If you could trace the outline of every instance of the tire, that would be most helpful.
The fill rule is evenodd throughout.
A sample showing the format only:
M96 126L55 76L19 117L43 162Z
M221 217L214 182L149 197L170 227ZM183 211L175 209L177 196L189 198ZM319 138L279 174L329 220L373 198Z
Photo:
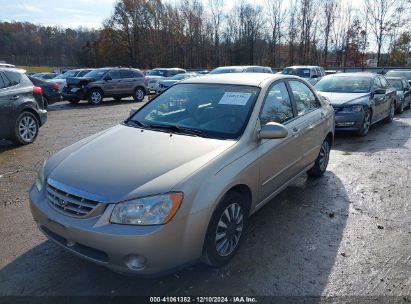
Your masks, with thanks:
M143 101L146 94L144 89L141 87L137 87L135 91L133 96L134 100L138 102L142 102Z
M241 194L235 191L227 193L213 214L208 227L204 247L204 258L206 263L213 267L220 267L226 264L234 257L244 238L247 226L247 221L248 213L247 202Z
M24 111L18 116L15 123L14 132L12 139L17 145L26 145L34 142L38 135L39 129L39 124L38 120L34 114L30 112Z
M364 117L360 130L356 133L361 136L366 136L368 133L371 126L372 118L372 113L370 109L367 109L364 115Z
M318 178L322 176L323 176L326 171L328 165L331 148L331 140L327 137L324 141L320 149L319 155L318 156L313 167L307 172L310 177Z
M389 123L391 123L393 120L395 113L395 103L393 102L391 102L390 106L390 110L387 117L384 120L384 122Z
M45 97L43 97L43 106L45 110L47 110L49 105L48 99Z
M404 103L406 101L404 101L402 102L401 103L400 108L395 112L398 114L402 114L404 111Z
M102 91L99 89L91 89L88 95L88 102L93 105L98 105L102 103L103 99L104 96Z

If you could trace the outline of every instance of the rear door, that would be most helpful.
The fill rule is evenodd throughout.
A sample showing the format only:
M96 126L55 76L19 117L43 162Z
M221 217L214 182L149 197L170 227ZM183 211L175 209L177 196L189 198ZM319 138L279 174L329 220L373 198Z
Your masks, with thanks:
M3 79L4 76L2 72L0 72L0 137L8 135L10 127L11 122L10 121L11 112L10 111L10 105L9 96L6 88L6 84L4 80Z
M287 137L282 139L265 139L261 141L258 148L260 163L260 183L259 200L262 201L268 197L291 178L297 174L299 169L298 164L300 163L302 156L297 138L292 134L296 124L295 117L295 113L286 84L282 81L273 83L266 96L259 117L260 125L263 126L270 122L275 122L283 124L287 128L289 133Z
M120 84L122 94L129 95L133 95L135 86L135 80L136 82L135 75L132 70L126 69L121 69L120 72L121 83Z
M291 95L297 114L296 124L293 133L296 138L302 153L302 158L300 170L301 170L315 161L319 153L322 144L325 138L326 126L326 111L322 106L316 95L313 92L306 84L298 80L289 80L288 83L291 93Z

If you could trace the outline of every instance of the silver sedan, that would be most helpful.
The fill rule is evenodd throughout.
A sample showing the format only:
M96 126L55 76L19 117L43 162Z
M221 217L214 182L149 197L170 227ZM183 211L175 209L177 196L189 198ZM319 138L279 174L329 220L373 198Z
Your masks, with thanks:
M228 262L235 254L243 240L249 217L271 200L297 177L307 172L314 177L321 177L326 170L334 134L334 116L332 107L325 99L319 96L307 82L298 77L275 74L242 73L204 76L187 79L177 84L145 105L121 124L82 140L58 152L45 162L30 192L31 212L41 231L50 239L69 251L92 262L108 267L115 271L144 275L161 274L200 260L219 267Z

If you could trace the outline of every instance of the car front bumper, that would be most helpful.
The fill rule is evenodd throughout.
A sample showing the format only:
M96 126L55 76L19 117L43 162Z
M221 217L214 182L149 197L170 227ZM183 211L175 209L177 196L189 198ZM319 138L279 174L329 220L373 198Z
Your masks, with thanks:
M61 94L64 100L82 100L86 98L86 90L82 88L79 88L77 91L73 92L72 90L73 88L69 89L71 88L64 87L63 91Z
M30 206L33 217L39 228L48 238L69 251L85 259L108 268L116 272L132 274L140 276L156 276L165 274L195 262L201 257L203 240L198 234L198 223L204 223L205 213L201 212L179 220L172 220L166 225L143 226L121 225L102 221L104 214L95 218L81 219L68 216L55 209L49 204L45 195L39 192L34 185L30 191ZM144 262L144 267L137 269L126 266L129 260L136 257L142 258Z
M335 130L341 132L352 132L359 131L362 127L364 119L364 112L360 112L344 113L336 112L335 115Z

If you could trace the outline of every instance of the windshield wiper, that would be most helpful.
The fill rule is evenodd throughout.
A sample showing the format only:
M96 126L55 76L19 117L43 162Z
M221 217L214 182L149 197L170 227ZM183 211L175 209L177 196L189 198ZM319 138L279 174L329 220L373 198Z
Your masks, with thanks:
M148 125L144 123L137 120L133 120L129 119L124 122L127 124L131 124L129 123L136 125L140 127L147 128L148 126Z
M168 130L172 132L178 133L182 133L199 136L203 135L203 131L196 129L194 129L172 125L152 124L147 125L147 127L151 129L159 129Z

